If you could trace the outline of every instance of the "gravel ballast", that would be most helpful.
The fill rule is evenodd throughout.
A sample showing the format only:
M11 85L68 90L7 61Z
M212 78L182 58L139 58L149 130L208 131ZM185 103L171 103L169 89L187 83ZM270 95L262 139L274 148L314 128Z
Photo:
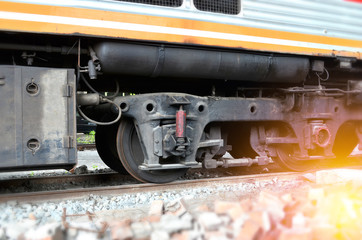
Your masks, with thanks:
M354 239L361 239L362 219L362 172L358 170L345 169L343 170L328 170L305 174L302 178L297 177L287 180L276 177L268 180L253 179L248 182L225 183L219 182L203 187L167 189L158 192L128 193L109 196L92 194L82 199L70 199L59 201L22 202L10 201L0 204L0 239L153 239L157 240L168 239ZM206 174L201 171L195 171L201 175Z
M210 204L217 199L232 199L236 201L239 199L248 198L265 189L272 191L276 191L281 188L285 191L304 186L304 181L300 180L292 182L274 179L273 180L250 183L243 183L227 184L217 183L210 187L205 187L189 188L178 190L171 190L160 192L152 192L129 194L125 194L117 196L100 196L91 194L86 198L79 200L68 200L57 202L19 203L15 201L10 201L6 203L0 204L0 229L10 238L17 234L20 235L27 234L27 232L50 224L61 223L61 228L64 234L68 234L70 229L64 232L64 211L67 215L80 215L69 217L70 224L74 220L76 224L80 223L77 219L84 217L89 212L105 219L112 218L111 222L126 219L135 223L146 216L151 203L157 201L162 201L170 211L177 211L180 199L184 199L191 206L197 206L201 202ZM186 220L169 219L166 214L163 221L169 222L167 226L159 227L161 232L154 233L154 237L160 235L165 231L169 234L172 232L178 232L180 229L171 230L173 223L181 224L192 224L190 223L185 223ZM211 228L215 228L220 221L214 216L214 222L210 223ZM137 232L140 227L134 224L132 232ZM88 218L85 218L85 225L90 223ZM199 219L207 219L207 215Z
M90 195L87 199L75 201L71 200L58 203L20 204L12 201L2 205L0 210L2 214L0 222L0 239L156 239L266 239L361 239L362 215L362 185L357 170L329 170L309 174L301 178L296 178L290 181L276 179L253 183L219 184L214 187L208 188L185 189L180 191L167 191L160 193L126 194L119 196L100 196ZM8 214L8 218L3 217Z

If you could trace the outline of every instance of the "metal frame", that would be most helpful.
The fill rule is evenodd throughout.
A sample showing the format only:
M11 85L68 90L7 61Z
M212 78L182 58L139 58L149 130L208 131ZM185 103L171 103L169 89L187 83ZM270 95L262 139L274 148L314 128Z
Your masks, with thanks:
M294 95L294 98L233 98L211 97L200 97L186 94L170 93L148 94L115 98L115 102L124 108L123 117L133 118L140 140L145 157L144 162L140 169L144 170L161 169L168 169L167 164L160 165L159 159L171 156L180 156L180 163L171 165L168 168L182 168L200 164L195 160L199 155L198 150L206 153L203 161L213 158L220 149L225 146L218 129L210 130L215 132L205 137L205 129L207 125L220 126L225 122L240 124L252 122L253 126L250 135L251 145L260 157L274 157L277 146L281 144L298 144L300 150L297 154L298 159L303 160L315 159L315 156L310 156L310 151L316 149L326 158L333 158L333 144L338 130L345 122L353 122L357 126L362 123L362 105L347 105L347 97L334 97L324 96L323 92L309 90L303 94L289 93L285 95ZM181 104L187 115L186 120L186 137L184 151L178 151L175 133L176 125L176 114ZM267 131L268 127L277 126L283 124L292 129L294 136L270 136ZM358 95L362 92L354 90L352 95ZM322 142L315 142L320 137ZM260 160L265 162L265 158Z

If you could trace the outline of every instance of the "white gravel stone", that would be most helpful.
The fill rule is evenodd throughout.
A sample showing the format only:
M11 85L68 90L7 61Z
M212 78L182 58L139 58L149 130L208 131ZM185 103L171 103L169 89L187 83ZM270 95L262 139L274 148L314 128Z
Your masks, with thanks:
M140 199L141 204L142 203L146 203L144 202L148 201L149 198L150 197L144 194L142 194L139 199Z
M222 223L222 225L226 226L227 225L232 221L230 217L226 215L222 216L219 216L220 219Z
M135 238L140 238L140 239L149 237L152 231L151 225L147 222L135 222L131 224L131 228Z
M6 240L6 236L5 229L4 228L0 228L0 240Z
M75 229L72 228L67 230L67 235L66 233L67 238L71 239L75 239L77 237L78 231L79 230Z
M92 232L80 231L78 231L78 233L76 237L75 236L75 240L97 240L100 238L98 238L96 233Z
M8 224L5 226L6 230L6 237L9 239L18 239L27 231L35 227L36 225L36 221L27 219L17 223L12 223Z
M248 217L249 216L245 215L244 216L239 218L234 221L232 225L233 227L233 233L234 237L238 236L238 235L240 231L240 230L244 224L245 220L246 221Z
M192 229L192 219L186 218L180 218L176 216L172 215L163 215L160 220L161 221L154 224L153 225L154 229L161 231L164 231L170 234L178 231Z
M31 229L26 232L24 236L28 240L47 239L51 239L58 240L63 239L63 233L61 229L61 223L55 222L53 223L49 223L36 228Z
M206 230L212 231L213 230L217 230L222 223L222 221L216 213L212 212L204 212L199 215L198 218L199 223L206 228Z
M153 231L151 235L151 240L169 240L170 238L169 234L167 232L163 231Z
M321 185L326 184L331 184L344 183L349 181L353 181L354 184L362 185L362 170L352 169L333 169L331 170L325 170L317 171L316 174L316 183Z

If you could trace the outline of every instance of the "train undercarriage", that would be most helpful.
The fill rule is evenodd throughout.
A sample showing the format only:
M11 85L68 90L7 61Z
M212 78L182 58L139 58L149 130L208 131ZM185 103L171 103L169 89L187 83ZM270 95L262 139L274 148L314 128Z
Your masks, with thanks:
M13 141L2 140L2 154L11 149L8 159L16 157L17 162L5 161L0 167L4 171L23 169L62 167L69 168L74 165L75 115L76 107L82 116L98 123L96 134L96 147L101 158L113 170L123 173L127 172L140 181L162 183L173 181L184 174L189 168L246 167L256 164L266 165L273 161L290 170L303 171L317 167L320 161L343 161L362 140L362 74L362 62L348 58L326 58L239 51L231 49L218 49L149 43L73 39L73 44L57 39L57 47L46 45L47 38L33 44L18 42L10 33L0 45L2 54L0 67L4 75L0 82L0 94L12 102L22 101L22 114L14 112L14 118L2 118L2 129L12 136ZM26 102L38 98L43 99L33 103L44 109L27 120L47 123L58 116L45 108L50 107L68 114L62 121L67 121L67 132L63 132L58 128L50 129L39 128L37 134L31 131L37 127L30 125L26 127L27 135L20 140L12 128L26 125L25 120L17 125L8 123L20 116L26 118ZM67 148L68 155L54 156L69 158L64 162L52 162L49 158L53 157L55 152L48 149L56 145L61 149ZM52 70L58 70L50 78L63 74L65 82L55 84L56 81L36 81ZM68 97L66 107L54 100L51 106L44 102L51 99ZM42 161L34 163L37 154L43 154ZM60 85L64 89L52 95ZM0 105L0 110L5 111L5 105ZM13 142L19 144L11 150ZM45 138L55 132L51 139ZM44 92L50 97L41 97ZM228 152L233 157L224 157ZM21 157L16 151L24 152ZM69 47L61 47L60 43ZM9 78L14 85L9 84Z
M116 154L111 159L110 166L117 162L119 167L119 160L130 174L142 181L153 182L167 182L175 179L184 174L188 168L202 166L206 168L251 166L252 164L265 165L269 163L271 159L290 170L299 171L307 170L317 166L320 160L333 160L337 158L343 162L359 142L360 106L346 106L347 97L338 98L325 96L325 92L315 89L302 90L298 89L283 90L288 97L282 100L275 98L245 98L201 97L187 94L171 93L148 94L116 98L114 102L122 107L122 117L118 128L101 126L96 130L106 137L113 136L113 141L109 139L108 151ZM107 147L102 144L108 140L98 137L97 141L101 142L99 148L105 152ZM226 152L230 152L234 158L222 158Z

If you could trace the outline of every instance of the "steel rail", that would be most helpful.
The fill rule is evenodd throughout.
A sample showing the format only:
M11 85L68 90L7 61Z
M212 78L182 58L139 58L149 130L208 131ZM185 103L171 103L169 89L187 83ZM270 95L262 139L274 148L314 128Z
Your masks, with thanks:
M28 186L33 185L51 185L55 183L57 184L61 184L77 182L79 183L86 182L93 182L100 181L104 182L124 180L126 178L133 179L127 175L122 175L118 173L114 172L108 173L101 173L85 174L75 175L71 174L67 175L49 176L43 177L36 177L16 178L0 179L0 193L2 189L12 187L12 188Z
M17 193L11 194L4 194L0 195L0 204L8 201L29 202L39 202L52 200L52 201L68 199L82 199L90 194L101 195L120 195L129 193L150 192L171 190L179 190L187 188L214 186L226 184L249 183L267 181L277 178L279 180L294 180L306 173L285 172L281 173L271 173L247 175L240 176L216 178L193 180L189 180L177 181L160 185L160 184L145 183L139 184L130 184L115 186L84 188L50 191Z
M93 143L87 144L79 144L78 142L77 147L78 150L83 149L95 149L96 147L97 146Z
M321 163L320 168L304 172L274 172L259 174L250 174L239 176L234 176L210 178L206 178L194 180L179 180L174 182L163 184L140 183L127 175L122 175L118 173L104 173L94 174L68 175L41 177L32 177L16 179L10 179L0 180L0 188L6 188L34 184L38 185L47 184L51 185L55 183L59 184L72 182L82 183L80 182L88 183L92 181L97 183L92 185L112 183L112 186L80 187L69 189L32 192L10 193L0 194L0 203L8 201L29 202L35 202L49 200L56 200L82 198L90 194L105 195L118 195L130 193L147 192L174 190L196 187L216 186L220 184L250 183L260 181L270 180L275 178L292 180L297 178L301 179L303 175L309 172L314 172L325 169L329 169L332 167L324 166ZM344 165L333 167L346 168L362 169L360 164L361 158L361 154L348 157L349 162L348 166ZM114 186L115 182L120 184ZM130 184L131 181L135 182Z

